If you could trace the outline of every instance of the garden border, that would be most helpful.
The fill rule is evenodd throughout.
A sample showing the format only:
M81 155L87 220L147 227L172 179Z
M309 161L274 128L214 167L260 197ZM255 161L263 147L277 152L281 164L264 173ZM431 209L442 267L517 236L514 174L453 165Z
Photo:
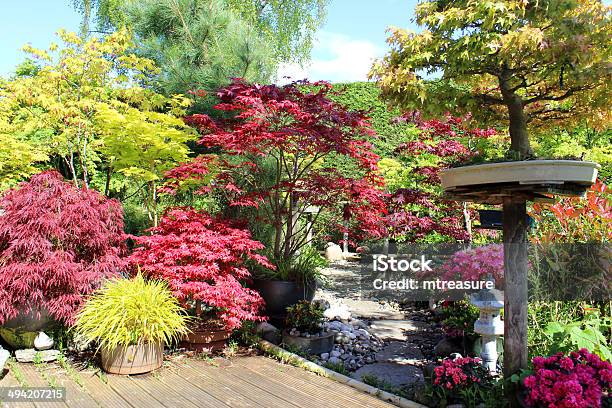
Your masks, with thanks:
M402 408L427 408L426 406L377 388L314 363L265 340L261 340L258 344L259 348L271 356L283 362L291 364L295 366L325 377L330 378L358 390L374 396L386 402L392 403Z

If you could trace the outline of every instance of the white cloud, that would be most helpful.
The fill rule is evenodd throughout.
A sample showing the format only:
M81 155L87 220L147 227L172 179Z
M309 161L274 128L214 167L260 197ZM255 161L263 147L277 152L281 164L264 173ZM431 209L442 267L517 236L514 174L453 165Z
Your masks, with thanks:
M380 48L370 41L353 39L344 34L322 31L318 31L317 40L314 45L312 55L312 60L303 67L296 64L284 64L279 67L277 78L277 83L285 83L290 82L285 77L289 77L293 80L308 79L312 81L323 80L334 82L365 81L374 59L381 57L384 53L384 49Z

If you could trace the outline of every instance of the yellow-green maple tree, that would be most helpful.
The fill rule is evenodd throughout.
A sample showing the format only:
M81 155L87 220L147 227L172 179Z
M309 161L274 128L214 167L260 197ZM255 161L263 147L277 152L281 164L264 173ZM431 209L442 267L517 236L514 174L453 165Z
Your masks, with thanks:
M155 182L167 170L187 158L188 150L186 143L196 135L181 120L191 101L183 95L166 97L148 88L148 79L159 71L151 60L139 57L129 51L134 46L127 31L118 31L102 38L94 38L84 41L75 33L61 31L57 34L64 43L62 47L52 44L48 50L36 49L28 45L24 48L39 65L31 73L0 82L0 135L13 141L13 146L21 152L23 169L9 170L18 176L31 172L32 162L44 160L47 156L77 185L100 188L108 195L113 186L113 181L145 187L147 207L154 213Z
M610 62L612 27L610 20L611 10L600 1L588 0L457 0L422 1L416 8L416 22L424 28L419 34L393 27L388 42L392 48L384 58L375 63L370 76L377 79L387 97L405 107L437 113L446 110L471 112L481 120L497 123L504 121L508 123L512 149L521 157L531 156L532 152L527 131L532 124L571 119L596 118L596 122L609 124L609 109L611 70Z

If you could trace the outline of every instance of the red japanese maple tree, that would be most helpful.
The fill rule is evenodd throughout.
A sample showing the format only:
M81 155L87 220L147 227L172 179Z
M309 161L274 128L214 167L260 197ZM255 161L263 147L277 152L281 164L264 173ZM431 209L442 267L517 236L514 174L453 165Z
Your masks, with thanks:
M180 166L166 174L171 180L166 189L175 189L184 181L195 178L213 177L212 183L201 191L206 193L212 189L222 192L231 206L258 208L259 220L273 228L274 232L271 254L272 260L288 260L307 242L308 232L316 222L317 217L326 211L334 215L339 229L348 216L359 221L362 234L381 236L385 209L384 196L381 190L382 180L377 173L378 156L373 153L371 144L366 139L374 134L364 113L351 111L329 99L330 85L324 82L311 83L301 82L282 86L249 84L237 78L230 85L218 92L221 103L214 108L234 114L231 119L215 121L205 114L196 114L186 118L187 123L198 128L203 136L199 142L204 147L221 153L213 160L205 156ZM314 208L318 208L312 223L301 223L301 215ZM214 173L205 169L214 160Z
M436 157L436 165L415 166L412 176L417 188L401 188L393 192L389 198L389 210L388 223L394 235L403 235L410 241L417 241L432 233L436 233L443 237L464 241L471 240L469 224L470 214L465 206L454 201L442 199L439 174L441 170L469 160L480 153L479 142L487 139L496 134L494 129L471 128L466 119L448 114L443 119L422 120L418 112L410 112L400 117L397 121L409 121L415 123L421 132L418 140L402 144L397 149L399 158L411 159L417 156L426 154Z
M261 243L252 239L248 230L239 227L234 222L211 217L208 213L188 208L175 208L169 210L162 218L159 226L149 230L153 234L135 238L138 246L130 257L130 263L148 277L166 280L176 297L188 307L190 302L195 303L196 314L200 314L201 309L210 312L223 321L228 330L240 327L243 321L254 321L263 320L258 311L263 305L263 301L258 293L243 286L243 282L250 280L250 274L246 266L247 261L251 261L266 267L272 267L266 258L256 252L264 247Z
M108 199L93 190L79 189L64 181L57 171L46 171L32 177L30 181L6 192L0 200L0 324L22 313L48 312L51 317L64 323L70 324L84 297L98 287L102 279L118 273L127 265L123 257L125 249L122 208L118 201Z

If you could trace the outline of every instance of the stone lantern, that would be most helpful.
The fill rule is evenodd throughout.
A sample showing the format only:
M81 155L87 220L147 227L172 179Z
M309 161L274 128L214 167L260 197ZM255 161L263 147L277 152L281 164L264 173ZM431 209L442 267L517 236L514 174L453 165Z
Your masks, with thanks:
M497 362L498 358L497 347L497 337L504 335L504 323L501 319L500 313L504 306L503 292L495 289L484 289L471 296L471 303L481 311L478 319L474 324L474 331L481 336L481 357L484 365L492 375L497 373Z

